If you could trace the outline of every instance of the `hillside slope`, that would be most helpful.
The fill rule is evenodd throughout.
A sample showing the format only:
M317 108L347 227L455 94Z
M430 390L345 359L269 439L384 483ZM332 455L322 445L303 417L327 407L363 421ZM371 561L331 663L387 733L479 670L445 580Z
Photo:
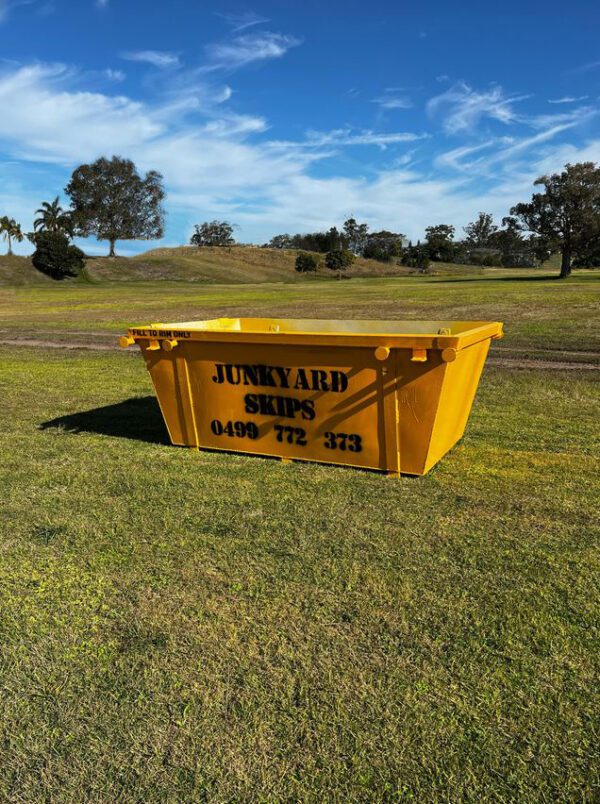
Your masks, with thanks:
M182 246L183 247L154 249L134 257L119 257L112 259L104 257L92 257L87 260L84 277L69 282L88 281L92 283L150 281L183 281L207 284L236 284L311 281L315 276L298 274L295 270L296 250L265 249L253 246L234 246L230 248L199 248ZM12 257L0 256L0 285L26 285L52 281L34 269L29 257ZM359 258L348 272L347 276L387 276L404 274L408 271L402 267ZM316 276L332 278L332 273L322 265ZM324 255L316 255L322 262Z
M298 274L295 269L296 250L269 249L242 245L229 248L208 247L200 249L186 246L171 248L154 249L132 258L99 258L87 261L86 271L91 281L180 280L220 284L305 281L314 277ZM372 260L358 259L347 275L354 276L377 275L393 275L405 273L404 269L394 265L378 263ZM317 275L331 276L331 272L322 265ZM322 261L323 255L316 255Z
M48 284L54 282L50 278L37 271L33 266L29 257L13 255L0 255L0 286L21 286L35 284Z

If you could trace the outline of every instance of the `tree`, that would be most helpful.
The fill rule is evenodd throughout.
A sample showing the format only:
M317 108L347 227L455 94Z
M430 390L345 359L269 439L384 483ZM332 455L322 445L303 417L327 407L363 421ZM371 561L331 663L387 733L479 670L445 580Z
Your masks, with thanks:
M325 263L328 269L338 272L338 279L341 279L342 272L352 265L355 259L355 255L348 249L337 249L327 252L325 259Z
M367 235L362 251L364 257L384 262L390 261L401 256L403 247L404 235L384 230Z
M61 280L67 277L78 275L84 266L84 253L78 248L70 244L67 234L61 231L42 230L29 235L30 240L35 244L36 248L32 258L33 265L38 270L56 280Z
M58 195L53 202L42 202L41 207L37 209L35 214L40 216L34 220L34 231L63 232L69 236L73 235L73 221L71 215L60 206L59 197Z
M296 256L295 267L296 271L301 273L308 272L316 272L318 267L318 259L313 255L305 252L301 252Z
M132 161L115 155L110 160L103 157L90 164L81 165L74 171L65 191L71 198L74 232L85 237L93 234L100 240L108 240L110 244L109 257L115 257L115 244L117 240L162 238L164 227L164 211L162 205L165 195L161 174L151 170L141 177Z
M292 237L288 234L275 235L269 242L268 245L269 248L280 249L285 249L292 248Z
M402 264L411 268L415 268L421 273L427 273L429 269L429 259L426 248L421 245L420 241L418 241L415 247L410 242L404 254L402 260Z
M233 226L225 221L221 221L213 220L213 221L195 225L195 231L190 240L190 243L199 247L214 246L229 246L235 243L233 236Z
M465 242L469 247L478 248L485 248L489 247L491 239L498 228L493 222L493 218L492 214L480 212L476 221L472 222L463 228L466 234Z
M14 239L18 242L22 242L24 238L20 225L14 219L3 216L0 220L0 233L7 242L8 249L7 254L12 256L12 240Z
M354 217L350 217L343 223L343 230L347 243L347 247L356 254L363 254L363 250L367 241L368 227L367 223L358 224Z
M345 235L339 232L338 228L333 225L326 234L325 251L329 252L332 251L345 250L348 244Z
M453 241L455 232L455 228L451 225L443 224L439 224L434 226L430 226L425 229L426 239L425 247L427 251L429 258L434 261L452 262L454 257L455 249Z
M573 259L573 266L577 268L587 268L600 267L600 241L596 241L595 243L591 243L587 248L581 250Z
M501 264L505 267L533 267L536 263L536 243L530 238L526 239L517 220L511 216L507 216L502 219L502 229L497 230L492 237L490 242L491 246L499 252Z
M518 204L511 209L511 215L515 215L523 229L537 235L549 250L561 252L560 278L570 276L573 257L579 259L600 241L600 169L593 161L574 164L567 164L562 173L541 176L534 182L534 186L543 186L545 191L533 194L531 202Z

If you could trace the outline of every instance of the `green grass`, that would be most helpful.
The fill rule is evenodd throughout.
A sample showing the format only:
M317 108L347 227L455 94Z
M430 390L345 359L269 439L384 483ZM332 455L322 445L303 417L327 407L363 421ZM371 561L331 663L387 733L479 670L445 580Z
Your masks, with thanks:
M139 354L0 347L0 391L4 413L0 441L0 741L0 800L261 801L297 800L594 801L600 779L597 682L600 662L597 438L600 407L597 372L486 369L465 438L427 477L391 480L377 474L331 467L170 448ZM507 318L506 348L599 348L593 321L599 274L585 273L563 283L479 278L466 282L407 279L203 288L182 284L74 285L2 291L0 309L4 336L101 337L137 320L196 317L223 311L361 317L434 316Z
M482 276L396 277L355 278L348 281L309 281L298 283L199 286L193 283L155 282L110 283L95 285L53 283L39 287L0 289L0 337L16 333L33 333L59 338L62 333L85 333L97 333L106 337L123 332L129 325L154 321L182 321L230 315L269 315L341 318L417 319L448 318L504 321L509 338L500 345L523 349L600 350L600 330L598 323L600 270L577 271L569 280L557 280L523 271L505 271L489 268Z

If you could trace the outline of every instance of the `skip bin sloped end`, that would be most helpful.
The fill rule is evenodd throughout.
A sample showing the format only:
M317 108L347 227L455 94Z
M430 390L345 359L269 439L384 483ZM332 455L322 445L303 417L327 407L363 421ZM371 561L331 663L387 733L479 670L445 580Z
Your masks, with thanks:
M412 362L410 350L401 350L399 354L398 367L398 385L397 389L400 466L400 472L404 474L423 475L428 471L428 462L433 430L439 405L447 364L442 360L439 352L431 351L426 362Z
M463 436L478 386L491 341L487 339L458 352L455 361L445 364L444 376L439 395L437 408L423 473L427 473Z

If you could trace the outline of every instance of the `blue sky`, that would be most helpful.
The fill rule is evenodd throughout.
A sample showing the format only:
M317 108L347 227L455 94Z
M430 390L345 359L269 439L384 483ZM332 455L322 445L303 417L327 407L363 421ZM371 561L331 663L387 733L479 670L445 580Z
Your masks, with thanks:
M118 244L121 254L187 242L194 223L217 217L236 222L239 241L262 243L277 233L323 229L353 215L374 228L389 228L416 240L428 224L453 223L458 230L481 210L504 216L511 204L530 197L532 179L569 161L600 161L600 5L596 2L420 2L305 0L217 3L194 0L0 0L0 213L16 217L27 230L40 202L61 194L74 166L102 155L129 156L142 170L157 169L164 175L167 192L167 229L162 242ZM90 252L107 250L90 239L84 246Z

